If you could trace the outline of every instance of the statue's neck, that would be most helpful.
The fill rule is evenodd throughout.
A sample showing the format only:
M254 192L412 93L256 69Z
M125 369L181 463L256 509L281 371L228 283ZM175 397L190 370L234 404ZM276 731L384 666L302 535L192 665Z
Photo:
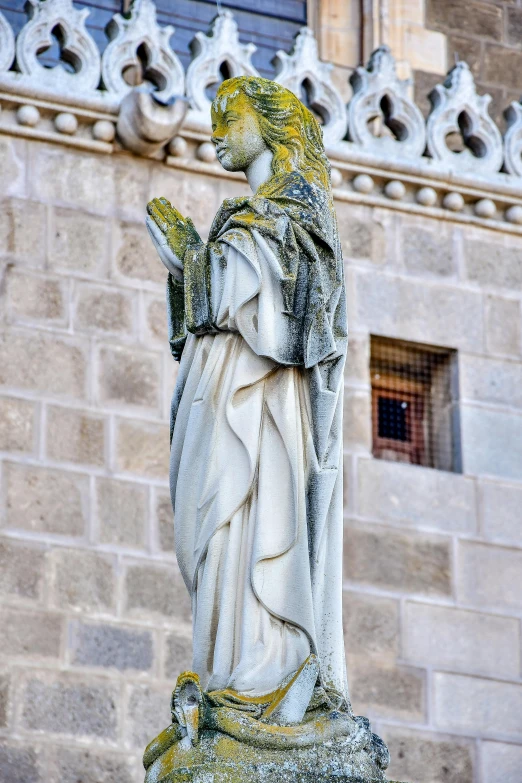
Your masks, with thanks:
M272 175L272 166L273 152L266 148L247 168L245 171L246 178L253 193L256 193L260 186L264 184Z

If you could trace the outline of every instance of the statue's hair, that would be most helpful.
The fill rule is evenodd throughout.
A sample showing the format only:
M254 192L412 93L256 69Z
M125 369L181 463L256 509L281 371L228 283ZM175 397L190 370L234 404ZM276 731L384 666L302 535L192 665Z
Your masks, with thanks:
M273 153L272 170L275 175L285 173L299 172L309 181L328 191L331 189L330 178L330 165L325 152L320 125L310 110L288 89L270 80L259 77L238 76L224 81L220 86L213 104L215 110L219 109L222 100L241 92L247 97L256 113L263 138L266 144Z

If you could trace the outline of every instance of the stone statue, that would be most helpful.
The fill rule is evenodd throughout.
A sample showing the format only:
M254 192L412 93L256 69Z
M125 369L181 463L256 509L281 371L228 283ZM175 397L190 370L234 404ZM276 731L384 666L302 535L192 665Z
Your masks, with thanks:
M220 164L228 171L245 171L253 196L225 200L212 223L208 243L201 240L190 218L185 218L163 197L148 204L147 228L168 272L167 297L171 350L181 364L172 404L170 482L175 518L176 555L193 605L194 671L181 674L172 697L172 724L147 747L144 759L148 781L231 783L237 781L383 781L389 753L366 719L353 716L348 696L342 624L342 410L347 331L343 267L330 183L330 169L316 118L288 89L259 77L238 77L223 82L212 105L212 138Z

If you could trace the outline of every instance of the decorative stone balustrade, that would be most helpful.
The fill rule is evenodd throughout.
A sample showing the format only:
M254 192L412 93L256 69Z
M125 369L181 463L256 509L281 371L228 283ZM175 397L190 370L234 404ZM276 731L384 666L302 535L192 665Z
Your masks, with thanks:
M51 141L106 153L125 147L141 155L162 159L168 165L233 178L220 168L209 140L209 99L206 92L226 75L257 74L252 62L255 45L240 43L234 16L228 11L217 16L208 32L197 32L192 45L192 60L186 73L170 44L175 29L158 25L154 0L134 0L129 15L116 14L106 29L109 41L102 56L84 24L89 11L75 9L71 0L30 0L30 17L16 38L0 12L0 132ZM290 53L280 51L274 56L275 80L304 97L322 123L326 147L333 165L332 183L337 198L372 204L386 204L391 208L478 223L522 233L522 104L514 102L505 110L507 128L504 137L488 113L489 96L478 96L470 69L460 61L431 93L432 110L426 122L410 96L410 85L398 79L392 54L385 45L374 52L366 68L358 67L351 76L353 95L347 106L332 78L330 65L320 61L315 37L308 28L302 28ZM51 32L60 40L62 60L69 66L43 67L38 54L51 43ZM456 151L454 140L459 139L461 151Z

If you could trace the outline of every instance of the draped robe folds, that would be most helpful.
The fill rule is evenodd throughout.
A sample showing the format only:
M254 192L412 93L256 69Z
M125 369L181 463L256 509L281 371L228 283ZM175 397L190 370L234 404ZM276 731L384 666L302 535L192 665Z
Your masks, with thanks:
M247 698L272 693L312 652L318 655L323 686L347 697L342 618L342 425L343 375L347 338L343 266L331 196L297 174L274 177L254 197L225 200L214 220L208 242L186 252L182 282L169 275L167 291L171 350L181 364L172 404L170 482L175 521L176 555L193 604L194 668L207 691L230 689Z

